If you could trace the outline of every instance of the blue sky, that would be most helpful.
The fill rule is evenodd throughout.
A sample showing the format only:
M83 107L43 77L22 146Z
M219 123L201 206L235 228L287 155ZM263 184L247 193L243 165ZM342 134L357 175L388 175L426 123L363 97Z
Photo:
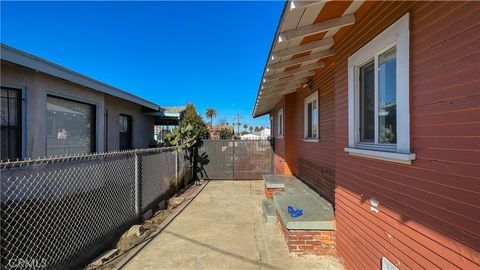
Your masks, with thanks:
M242 122L252 126L269 125L268 117L253 119L251 113L264 65L284 2L280 1L250 2L128 2L1 2L1 39L3 43L47 59L81 73L135 94L163 106L174 106L193 102L204 118L206 108L213 107L217 109L219 118L225 117L230 123L238 112Z

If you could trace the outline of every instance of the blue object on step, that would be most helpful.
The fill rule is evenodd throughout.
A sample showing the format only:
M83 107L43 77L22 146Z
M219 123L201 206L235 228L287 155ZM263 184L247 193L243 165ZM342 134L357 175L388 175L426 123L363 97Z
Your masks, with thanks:
M303 215L303 210L299 208L297 209L292 213L291 212L291 217L295 218L300 216Z
M292 206L288 206L287 209L289 214L292 214L295 210Z

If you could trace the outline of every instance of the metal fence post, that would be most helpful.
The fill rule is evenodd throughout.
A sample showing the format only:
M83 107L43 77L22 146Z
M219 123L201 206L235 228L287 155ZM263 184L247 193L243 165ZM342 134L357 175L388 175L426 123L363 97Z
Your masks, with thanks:
M139 155L135 151L134 156L135 178L134 180L135 182L135 211L136 215L140 220L141 216L141 195L140 176L140 166Z

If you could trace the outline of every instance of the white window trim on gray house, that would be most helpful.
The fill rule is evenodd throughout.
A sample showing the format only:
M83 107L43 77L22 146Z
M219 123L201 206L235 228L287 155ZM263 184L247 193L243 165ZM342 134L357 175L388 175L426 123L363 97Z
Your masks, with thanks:
M349 154L401 163L410 164L415 158L415 154L410 153L410 124L409 101L409 16L408 13L397 21L348 58L348 145L345 149ZM387 145L378 143L378 60L379 55L394 47L396 47L396 143ZM371 143L360 142L360 103L359 94L360 88L359 79L359 68L373 60L375 64L374 72L375 80L375 122L374 126L375 140Z

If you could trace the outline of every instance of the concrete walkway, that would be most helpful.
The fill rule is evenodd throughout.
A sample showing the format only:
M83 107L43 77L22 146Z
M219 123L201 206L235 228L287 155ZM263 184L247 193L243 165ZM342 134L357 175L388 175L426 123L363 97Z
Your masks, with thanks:
M262 214L261 201L264 196L263 181L240 181L211 181L187 208L153 240L148 243L123 269L247 269L343 269L337 258L332 257L300 256L290 256L277 224L266 224Z

